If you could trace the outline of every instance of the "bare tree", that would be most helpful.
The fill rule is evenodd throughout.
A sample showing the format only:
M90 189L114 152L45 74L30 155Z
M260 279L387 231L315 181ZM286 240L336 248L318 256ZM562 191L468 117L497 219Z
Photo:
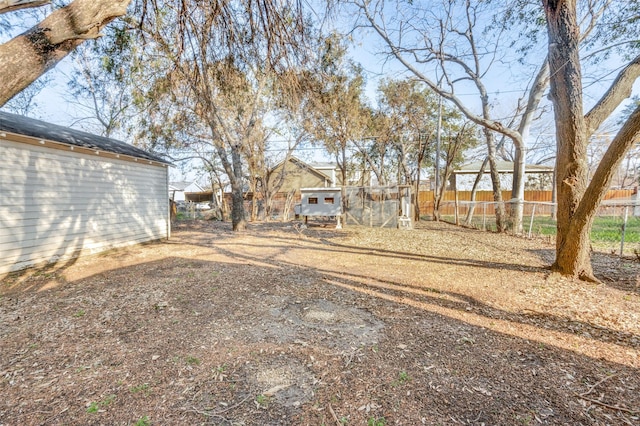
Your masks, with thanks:
M485 81L492 73L498 63L516 60L508 53L513 49L511 37L506 32L510 22L519 10L532 11L528 2L509 2L504 11L497 10L495 2L447 1L436 7L432 4L422 8L414 3L398 2L395 14L387 15L392 8L384 7L385 2L372 0L354 0L364 19L363 25L371 28L380 36L387 48L387 53L397 60L411 73L456 106L470 120L479 125L483 126L493 187L494 199L499 207L496 212L496 219L500 230L505 216L496 166L496 144L494 132L510 138L515 148L514 173L512 196L516 201L513 205L511 218L514 232L521 233L524 192L524 181L527 146L531 124L550 80L547 59L532 68L531 81L520 102L518 117L510 126L508 120L496 119ZM596 21L601 17L609 2L609 0L591 2L585 13L583 38L593 30ZM458 87L467 87L468 82L475 87L480 105L480 112L475 112L457 93ZM536 16L534 12L523 14L527 20L526 25L531 26L531 18ZM506 19L494 19L499 13L505 13ZM521 45L528 44L530 50L531 40L520 40Z
M68 101L76 106L75 123L90 123L90 127L98 128L97 132L106 137L114 137L118 131L126 133L135 121L132 116L135 112L134 98L137 90L135 86L142 86L137 80L136 64L132 56L132 33L124 27L114 26L107 30L111 33L108 40L100 40L80 46L72 55L74 67L67 83L69 89L68 96Z
M444 139L443 150L444 154L444 167L440 181L441 188L436 192L436 196L434 202L434 219L440 220L440 209L443 195L446 185L454 171L454 167L462 161L461 155L464 151L477 145L477 127L470 122L465 122L448 132Z
M148 40L146 53L152 62L161 63L162 72L155 78L156 83L147 98L161 96L167 106L165 110L183 134L192 134L183 141L176 141L171 134L163 131L162 116L149 126L152 130L157 128L165 139L173 139L172 143L206 144L218 158L229 180L232 191L232 223L234 231L243 230L246 226L244 203L245 168L248 156L261 150L255 148L264 142L265 97L273 80L284 74L281 68L294 64L298 58L306 54L302 38L305 28L297 19L297 5L287 1L249 2L238 4L239 9L229 10L225 4L215 2L205 3L192 0L178 3L167 2L151 16L147 16L142 27ZM252 158L255 168L262 167L259 159Z

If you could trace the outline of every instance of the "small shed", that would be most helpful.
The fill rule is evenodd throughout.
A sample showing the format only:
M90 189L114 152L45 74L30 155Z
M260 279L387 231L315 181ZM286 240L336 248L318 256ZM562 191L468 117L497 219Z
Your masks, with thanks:
M149 241L170 238L170 225L168 190L168 163L160 157L119 141L0 111L0 198L0 275L28 267L54 263L118 247Z
M300 215L308 217L340 216L342 212L341 205L341 189L333 187L324 188L321 187L317 188L300 188L301 196Z

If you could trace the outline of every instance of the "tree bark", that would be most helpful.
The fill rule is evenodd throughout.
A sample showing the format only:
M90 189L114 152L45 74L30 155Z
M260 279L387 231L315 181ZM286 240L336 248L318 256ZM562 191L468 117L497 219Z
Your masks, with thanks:
M50 0L0 0L0 14L11 12L22 9L27 8L33 8L42 6L50 3Z
M232 227L233 231L241 231L245 230L247 225L246 221L244 205L243 183L242 164L240 149L238 146L233 146L231 152L233 171L233 178L231 182L232 188Z
M506 214L502 197L500 177L498 171L496 156L496 148L492 133L489 129L483 128L486 140L488 152L488 157L490 168L490 173L492 184L492 189L495 206L496 228L497 232L504 232L506 226L504 222Z
M634 59L620 73L604 96L587 115L583 115L581 73L578 46L580 34L577 21L575 0L543 0L549 37L549 57L551 80L551 96L554 106L557 144L556 177L556 189L558 201L556 251L556 259L551 269L564 274L591 281L597 281L593 274L590 258L590 233L595 214L622 160L631 147L638 142L640 131L640 107L634 111L617 134L601 160L590 182L588 178L587 148L589 137L606 118L631 92L631 87L640 74L639 58Z
M512 230L513 234L518 235L522 234L523 230L524 195L525 190L526 146L523 144L514 144L515 149L515 153L513 175L512 195L510 200L511 208Z
M79 45L86 40L100 37L100 30L114 19L125 14L131 0L76 0L67 6L55 11L40 23L24 33L5 43L0 46L0 107L38 78L52 68L62 59Z
M518 129L519 137L511 136L514 144L515 150L512 192L511 197L517 203L512 208L513 232L517 235L521 234L523 230L523 219L525 195L525 191L527 146L531 125L536 111L544 94L545 90L549 83L549 65L546 57L535 78L529 93L527 104L519 124Z
M486 156L481 164L473 184L470 195L470 203L466 218L465 219L465 225L470 226L472 222L474 214L475 208L475 204L477 193L477 189L482 178L489 160Z
M558 200L556 250L556 259L551 269L561 273L589 280L594 280L590 259L590 242L589 237L593 216L583 215L579 218L575 214L587 187L588 172L587 155L587 134L583 111L580 58L578 50L579 44L579 28L577 22L575 0L543 0L547 21L549 44L550 84L550 96L553 102L556 127L557 153L556 164L556 189Z

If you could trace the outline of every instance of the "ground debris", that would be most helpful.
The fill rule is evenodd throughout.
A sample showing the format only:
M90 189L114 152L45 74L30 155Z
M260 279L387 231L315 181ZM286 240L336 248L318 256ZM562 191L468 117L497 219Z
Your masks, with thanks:
M52 272L8 277L0 288L0 423L7 425L28 424L210 424L231 425L382 424L640 424L640 386L640 263L594 255L594 273L607 275L603 285L586 284L548 273L553 247L545 242L465 229L437 223L418 223L413 231L348 227L342 229L275 223L250 224L248 232L233 234L228 223L194 221L177 225L170 241L136 246L86 258Z

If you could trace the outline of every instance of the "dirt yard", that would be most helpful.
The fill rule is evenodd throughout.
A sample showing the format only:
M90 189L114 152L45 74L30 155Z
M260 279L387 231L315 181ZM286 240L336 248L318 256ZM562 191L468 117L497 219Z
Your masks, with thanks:
M548 242L527 240L426 222L413 231L311 226L305 230L291 224L254 224L246 233L232 234L229 224L202 221L180 224L168 241L108 252L62 266L5 277L0 288L0 425L368 425L640 425L640 261L594 255L595 271L604 284L594 285L567 280L548 273L553 248Z

